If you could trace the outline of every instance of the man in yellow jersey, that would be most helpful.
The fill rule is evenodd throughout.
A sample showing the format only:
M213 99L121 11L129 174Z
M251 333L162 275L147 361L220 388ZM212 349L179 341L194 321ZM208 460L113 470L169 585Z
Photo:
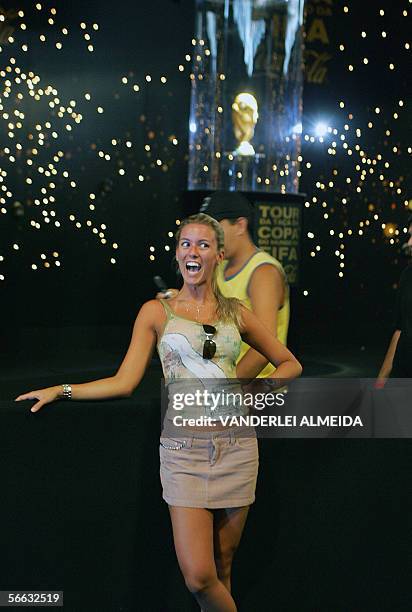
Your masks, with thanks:
M235 297L243 301L246 306L253 311L262 322L282 343L286 344L290 312L289 297L289 288L283 268L279 261L265 252L258 249L252 240L249 230L253 215L252 205L245 196L238 192L221 192L214 193L205 199L200 210L218 220L224 229L225 239L225 259L218 269L218 284L221 291L226 297ZM238 361L237 374L239 378L256 377L267 377L276 369L260 354L243 342Z

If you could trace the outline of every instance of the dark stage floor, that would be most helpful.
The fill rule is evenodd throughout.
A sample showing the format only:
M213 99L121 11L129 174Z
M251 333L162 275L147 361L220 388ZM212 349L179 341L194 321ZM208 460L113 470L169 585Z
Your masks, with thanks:
M89 330L64 336L20 333L19 350L1 351L0 374L1 446L3 450L2 479L7 494L0 508L0 521L7 526L2 542L5 561L0 572L5 587L48 588L64 585L65 608L70 612L189 612L197 608L185 587L176 563L166 505L161 500L158 448L159 421L157 409L160 393L161 367L154 359L134 397L120 402L61 403L60 410L45 410L33 419L23 405L9 402L17 394L46 385L90 380L114 374L127 347L130 330L108 330L105 335L100 328L94 335ZM241 612L274 609L284 612L328 612L338 610L371 612L410 609L410 542L410 492L411 451L410 440L332 439L260 439L260 471L257 494L236 560L233 583ZM301 346L299 353L307 377L370 377L377 372L384 348L334 346ZM162 578L153 583L153 567Z

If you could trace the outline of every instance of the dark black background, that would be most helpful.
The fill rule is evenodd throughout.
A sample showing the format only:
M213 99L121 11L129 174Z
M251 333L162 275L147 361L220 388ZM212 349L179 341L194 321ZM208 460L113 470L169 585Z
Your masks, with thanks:
M58 36L56 27L47 29L45 9L39 13L27 4L29 54L16 53L17 60L42 76L42 83L57 86L62 103L73 98L79 102L75 110L84 113L84 121L69 135L62 129L58 144L69 156L63 161L78 182L75 190L57 178L55 210L63 225L58 231L43 224L41 230L31 229L28 222L39 214L30 202L38 190L23 183L27 170L24 154L8 170L7 182L23 205L19 217L12 210L0 216L1 272L6 277L0 284L2 339L11 338L14 328L92 325L130 325L140 304L154 295L153 274L161 274L170 285L176 282L168 244L173 252L173 240L167 236L183 213L182 194L186 187L190 64L183 58L191 49L195 4L188 0L143 3L75 2L59 5L55 23L69 28L70 37ZM320 205L305 209L300 288L293 293L291 337L294 348L335 343L354 351L385 345L391 332L397 282L404 263L398 245L390 246L380 227L380 221L394 221L402 229L405 222L404 201L408 196L408 140L410 132L409 110L403 110L397 123L390 119L399 98L406 99L408 80L407 59L408 21L400 13L409 3L383 1L385 17L378 16L379 7L349 2L350 11L346 16L340 3L325 2L333 14L324 20L328 36L328 70L324 83L304 83L304 132L311 133L316 121L325 117L342 130L346 110L353 112L355 125L362 125L373 117L375 105L383 108L376 131L363 130L362 145L370 155L382 152L384 159L391 159L391 177L403 176L402 195L394 195L393 190L369 182L360 196L337 179L336 188L324 194L333 223L325 223ZM313 167L302 167L301 191L311 200L317 180L329 180L331 169L336 166L343 175L353 173L354 163L342 154L332 160L317 144L303 142L303 156ZM329 236L329 226L344 230L369 217L367 202L375 202L381 218L363 235L345 239L345 278L339 279L335 250L340 240ZM107 245L103 247L84 222L89 218L106 225ZM32 123L52 117L46 103L29 103ZM58 250L62 267L43 268L39 253L49 253ZM86 21L96 50L88 54L79 24ZM315 258L308 256L315 243L305 236L313 229L322 248ZM92 217L88 210L88 193L96 193L96 210ZM310 28L315 9L323 3L312 1L306 27ZM111 162L102 161L95 153L101 149L112 154ZM351 202L346 213L338 202L346 194ZM83 223L79 231L67 217L72 213ZM391 157L390 147L398 142L401 154ZM389 126L394 133L385 145L384 129ZM62 39L65 48L57 53L53 41ZM37 40L43 31L49 36L47 46ZM155 246L155 262L149 261L149 245ZM157 157L167 164L167 172L156 166ZM308 43L308 48L322 50L320 41ZM134 81L142 87L138 95L130 89ZM348 101L344 112L337 107L340 99ZM396 72L387 70L388 61L396 62ZM346 68L350 61L357 65L353 75ZM84 91L92 92L92 102L84 101ZM89 24L97 21L100 30L93 33ZM119 147L110 146L112 137L120 139ZM369 66L361 66L364 54L370 58ZM140 171L147 178L143 184L136 179ZM102 116L95 112L98 104L106 109ZM389 34L384 41L379 34L384 27ZM127 87L121 84L122 75L130 78ZM165 86L159 82L163 73L169 79ZM113 242L120 244L116 253L108 245ZM178 137L178 146L171 145L170 136ZM149 142L153 150L148 155L143 146ZM119 177L118 168L124 166L127 175ZM339 43L345 42L345 53L338 52ZM145 84L144 75L152 75L152 83ZM186 66L184 74L177 70L180 62ZM134 143L131 149L124 147L128 138ZM361 39L360 30L367 30L367 39ZM11 246L16 242L21 246L17 253ZM31 271L33 261L40 269ZM109 263L115 254L117 265ZM8 131L4 122L4 140ZM42 3L48 10L52 3Z

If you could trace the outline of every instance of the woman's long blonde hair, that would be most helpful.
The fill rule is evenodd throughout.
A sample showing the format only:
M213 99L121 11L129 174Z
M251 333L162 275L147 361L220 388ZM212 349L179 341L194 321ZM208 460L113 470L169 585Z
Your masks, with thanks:
M223 295L218 287L217 278L217 265L214 270L211 285L213 293L217 303L216 313L219 320L226 321L231 321L240 327L241 323L241 301L236 298L228 298ZM193 223L204 225L211 228L214 232L218 251L224 250L224 232L219 222L210 216L204 213L198 213L188 217L181 222L175 235L176 245L178 245L183 228L188 225Z

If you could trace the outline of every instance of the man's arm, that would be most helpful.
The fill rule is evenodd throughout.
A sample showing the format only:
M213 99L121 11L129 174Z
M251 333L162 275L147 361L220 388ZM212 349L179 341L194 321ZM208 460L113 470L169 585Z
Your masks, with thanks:
M388 348L376 382L376 387L383 387L391 373L393 365L393 361L401 333L402 321L402 311L403 275L401 275L400 283L400 287L397 293L394 326L395 330L392 337Z
M379 386L384 386L385 383L391 372L393 365L393 361L397 346L401 333L401 332L398 328L394 333L392 337L386 354L382 365L378 375L377 384Z
M268 330L273 335L277 336L277 314L279 309L283 304L285 297L285 284L282 275L276 267L270 264L262 264L253 273L249 283L248 292L251 302L253 312L260 321ZM254 349L250 348L245 354L237 366L237 378L247 378L257 376L268 363L268 360Z

